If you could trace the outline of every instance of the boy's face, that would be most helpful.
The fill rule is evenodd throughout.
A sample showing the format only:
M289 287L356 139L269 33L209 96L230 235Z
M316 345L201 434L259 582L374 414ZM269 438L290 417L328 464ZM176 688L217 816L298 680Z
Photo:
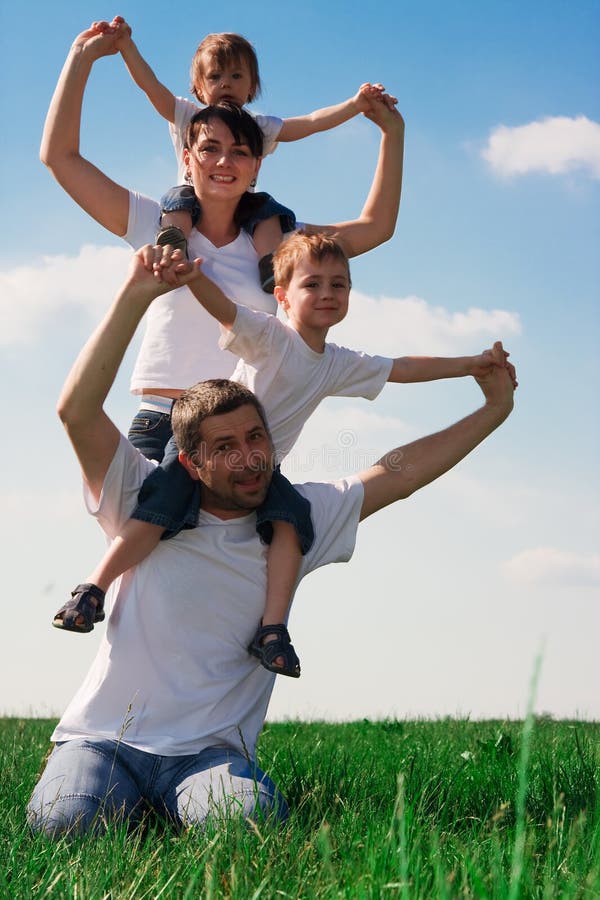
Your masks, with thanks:
M214 55L207 54L202 56L202 67L203 73L199 84L195 85L198 95L206 105L215 105L222 101L229 101L240 107L247 103L254 93L254 87L249 68L245 60L239 59L233 64L225 66L219 66Z
M287 289L280 286L275 287L275 296L287 314L290 324L303 336L309 332L316 333L320 331L325 334L329 328L343 320L347 313L351 283L348 268L344 260L331 256L325 256L320 262L307 255L300 260L296 266Z

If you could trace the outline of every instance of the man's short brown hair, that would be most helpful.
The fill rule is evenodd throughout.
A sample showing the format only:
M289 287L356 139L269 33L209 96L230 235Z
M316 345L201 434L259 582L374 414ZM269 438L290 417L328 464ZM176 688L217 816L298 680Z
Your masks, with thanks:
M342 260L348 272L348 278L351 283L348 257L340 243L333 237L323 233L309 234L302 230L295 232L280 245L274 255L273 262L275 277L275 284L284 288L288 287L296 267L302 259L309 257L318 262L328 257Z
M179 450L190 456L197 448L202 439L201 424L207 418L231 412L245 405L250 405L255 408L269 436L270 432L262 404L251 390L236 382L225 379L213 379L198 383L186 391L174 402L172 410L172 428Z

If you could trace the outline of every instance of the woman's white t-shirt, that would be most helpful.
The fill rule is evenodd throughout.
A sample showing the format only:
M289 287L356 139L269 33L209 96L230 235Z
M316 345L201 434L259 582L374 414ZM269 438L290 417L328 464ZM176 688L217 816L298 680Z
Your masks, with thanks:
M234 356L219 349L220 330L217 321L206 312L186 286L165 294L153 301L145 317L145 333L131 379L131 390L135 393L157 389L186 389L200 381L212 378L231 378L236 362ZM188 244L190 258L202 257L203 271L230 297L243 306L275 315L277 306L273 296L264 292L259 282L257 254L250 236L242 230L235 240L223 247L217 247L194 228ZM158 203L137 193L130 192L128 229L124 239L135 249L153 243L160 224L160 208Z

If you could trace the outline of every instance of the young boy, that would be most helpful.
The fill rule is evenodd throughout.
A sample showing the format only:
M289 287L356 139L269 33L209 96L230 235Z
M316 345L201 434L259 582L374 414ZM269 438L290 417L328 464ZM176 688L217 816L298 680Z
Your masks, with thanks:
M183 143L187 125L200 106L176 96L158 80L133 41L131 27L120 17L116 17L111 24L121 36L118 45L126 65L133 79L146 94L155 108L170 124L170 132L178 162L180 186L171 189L161 199L162 227L157 236L157 243L187 251L187 240L193 227L200 219L202 211L192 188L184 184L185 172L182 161ZM257 58L253 47L246 39L236 33L219 33L206 36L196 50L191 67L191 91L202 105L213 105L226 101L242 107L254 100L260 93L260 78ZM334 128L360 113L369 110L368 98L384 97L382 85L362 84L356 95L337 105L317 110L307 115L283 120L272 116L254 115L264 135L264 156L274 152L278 142L296 141L318 132ZM284 232L292 232L295 227L295 214L263 192L254 195L253 209L248 218L239 224L252 236L258 254L261 283L266 292L273 293L272 253L280 243Z
M187 284L197 299L223 326L221 345L241 358L231 379L249 386L262 402L270 426L278 464L294 445L308 417L326 396L361 396L373 400L387 382L409 383L470 375L481 376L493 365L505 367L507 354L496 346L476 356L451 358L404 357L394 359L368 355L326 342L329 328L343 320L347 312L351 283L348 260L341 245L328 235L297 232L279 247L274 258L276 285L274 295L287 316L287 321L236 304L202 273L199 259L193 265L197 271ZM274 563L269 552L267 598L261 625L248 649L269 671L299 677L300 666L285 625L301 557L294 527L287 528L287 546ZM193 490L194 482L188 477L181 503L174 496L174 490L160 466L145 482L139 497L148 520L130 519L118 539L121 572L139 562L159 540L161 529L147 523L158 520L169 507L169 527L177 530L197 517L198 499ZM158 278L172 259L171 249L156 247L155 271ZM280 518L273 510L278 500L268 500L258 518L266 522ZM236 473L235 460L231 460L232 477L239 478L240 490L251 489L251 474ZM274 478L274 492L282 491L287 496L287 481L278 473ZM54 624L64 628L64 613L75 608L69 604L58 612ZM94 605L90 624L100 618ZM225 439L218 452L229 453ZM181 271L189 271L190 263L181 262ZM206 460L198 460L196 468L211 464ZM286 529L286 522L277 521L276 528Z

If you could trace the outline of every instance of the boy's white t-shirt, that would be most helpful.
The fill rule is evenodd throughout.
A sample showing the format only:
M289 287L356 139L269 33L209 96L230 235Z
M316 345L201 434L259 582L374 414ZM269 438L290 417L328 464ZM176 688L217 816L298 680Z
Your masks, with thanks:
M194 114L206 107L202 104L192 102L184 98L175 97L175 121L169 124L169 129L178 165L178 184L183 184L185 180L185 167L183 163L183 153L186 130L189 123ZM244 107L245 111L254 118L263 133L263 157L273 153L277 146L277 141L283 122L281 118L253 113Z
M120 740L142 750L166 756L198 753L207 747L228 746L254 756L256 739L262 727L275 677L246 651L263 612L266 583L266 549L256 532L255 514L224 521L201 510L198 528L184 531L158 546L142 563L115 582L109 618L95 660L52 735L53 742L83 738ZM352 555L364 492L357 477L333 483L305 484L297 487L311 502L316 538L311 550L302 560L301 577L325 564L348 560ZM134 508L141 483L154 466L122 436L104 483L98 505L86 491L86 504L110 540Z
M154 300L145 316L145 331L131 379L131 389L135 394L154 389L185 389L202 380L213 378L231 378L235 364L233 358L219 349L219 324L204 309L187 287L181 287ZM235 240L223 247L217 247L195 228L188 242L190 258L202 257L203 270L225 293L243 305L272 314L276 313L276 300L262 290L259 280L257 255L251 238L243 229ZM160 221L160 205L153 200L134 192L130 192L128 229L124 238L135 250L146 244L154 244Z
M323 354L312 350L295 330L275 317L238 305L235 322L230 330L222 330L220 345L240 358L231 378L249 387L260 400L265 410L279 462L287 455L297 440L306 421L325 397L334 396L362 397L371 400L375 399L388 380L393 362L391 358L370 355L327 342Z

